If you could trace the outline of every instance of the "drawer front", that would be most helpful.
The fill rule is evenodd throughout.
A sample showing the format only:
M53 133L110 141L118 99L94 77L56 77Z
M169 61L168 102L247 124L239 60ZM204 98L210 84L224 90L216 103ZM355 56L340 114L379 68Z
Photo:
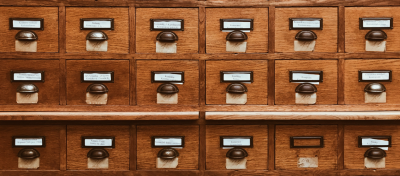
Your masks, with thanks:
M338 148L337 139L337 125L277 125L275 133L276 142L275 143L275 166L277 170L320 170L337 169L337 146ZM323 144L322 148L312 148L308 146L317 146L321 145L320 139L298 139L294 138L293 143L294 147L304 146L304 148L291 148L291 137L323 137ZM315 164L308 166L308 163L301 160L309 158L311 157L313 161L318 156L317 167L315 167ZM298 164L299 161L305 165Z
M182 60L137 60L137 88L136 86L137 103L139 105L157 105L157 90L159 86L163 84L163 83L156 82L152 83L151 71L169 71L184 72L184 84L173 84L179 89L178 96L178 105L198 105L199 93L199 70L198 61Z
M391 136L391 140L392 144L391 147L388 147L388 150L383 150L386 152L385 163L385 168L381 169L400 169L400 157L399 150L400 152L400 147L397 140L400 140L400 127L397 125L345 125L344 140L344 169L366 169L364 162L364 155L370 147L358 147L359 144L358 139L359 136Z
M208 125L206 128L206 170L226 170L226 155L229 149L224 149L220 147L220 136L253 136L253 148L243 148L248 152L246 167L247 170L267 170L268 146L268 125Z
M178 36L177 45L176 53L198 53L198 8L136 8L136 53L156 53L156 36L162 31L150 31L150 19L184 19L184 31L172 31Z
M199 142L199 127L196 125L176 126L178 125L160 125L156 126L137 126L137 169L140 170L198 170ZM178 164L176 168L156 168L156 162L158 153L162 148L156 147L152 148L152 137L156 137L155 136L159 137L164 136L174 137L179 136L184 136L184 148L175 148L179 154L178 159Z
M301 83L293 83L289 81L289 71L323 71L323 82L320 82L319 85L314 85L317 89L316 96L317 94L316 104L337 104L337 60L276 60L275 63L275 104L281 105L288 104L295 104L296 87Z
M108 37L107 43L108 43L107 53L129 53L129 17L128 8L92 8L70 7L66 7L66 52L71 53L89 53L92 51L86 51L86 36L91 32L96 30L80 30L80 18L114 18L114 30L99 30L105 33Z
M356 60L346 60L345 63L345 104L365 104L365 94L364 90L367 85L374 82L378 82L384 85L386 89L386 104L400 104L400 91L397 86L400 86L400 60L396 59L376 59L368 60L358 59ZM363 71L380 70L392 70L392 82L381 82L377 81L365 82L359 82L359 70Z
M264 53L268 52L268 8L206 8L206 47L207 53L232 53L230 52L226 52L226 39L228 32L222 32L220 28L220 19L254 19L253 25L254 29L250 32L246 32L247 37L248 35L246 53Z
M317 36L314 52L337 52L337 32L338 18L337 16L338 12L336 7L312 7L308 8L276 8L275 13L275 25L276 29L275 44L275 52L294 52L294 43L296 34L303 30L289 30L289 18L323 18L323 30L312 30Z
M244 84L247 88L247 104L267 104L268 86L268 60L236 60L234 61L206 61L206 98L207 104L226 104L227 86L231 84L226 82L221 83L220 78L220 71L253 71L253 82L250 84Z
M114 83L98 82L105 85L108 89L108 98L107 105L129 105L130 70L130 64L129 60L67 60L67 105L87 105L86 100L86 91L89 85L93 84L86 82L81 82L81 71L114 71Z
M0 91L2 96L0 96L0 104L5 104L10 105L17 104L16 98L17 88L21 85L25 83L33 83L39 89L38 94L38 105L59 105L60 101L59 96L59 78L60 74L59 69L59 60L18 60L14 59L8 60L0 60L0 75L2 75L3 84L0 85ZM44 82L11 82L11 71L44 71Z
M366 41L365 37L368 32L372 30L360 30L359 25L359 18L379 18L386 17L393 18L393 29L381 29L387 34L386 45L386 52L400 52L400 37L397 35L400 31L400 27L399 23L400 19L400 14L396 12L400 11L400 7L345 7L345 52L355 53L366 52ZM376 30L381 30L380 28Z
M60 148L62 148L60 145L60 131L65 130L65 126L60 126L38 125L33 126L31 125L1 125L0 128L0 153L2 156L0 159L0 170L27 170L25 169L18 169L18 152L25 147L13 147L12 143L13 143L12 137L35 136L40 137L45 137L45 147L32 147L40 153L39 159L40 161L39 168L34 170L60 170Z
M0 52L15 52L15 38L16 34L23 30L9 30L9 18L44 18L44 30L31 30L38 36L37 43L37 52L58 52L58 15L58 7L0 7L0 24L2 24L0 31Z
M93 148L81 148L81 137L83 136L114 137L115 141L115 148L105 148L109 154L108 161L108 170L129 170L129 136L130 132L129 126L113 125L109 125L105 126L101 125L94 126L90 125L72 125L67 127L67 170L88 170L88 160L87 153Z

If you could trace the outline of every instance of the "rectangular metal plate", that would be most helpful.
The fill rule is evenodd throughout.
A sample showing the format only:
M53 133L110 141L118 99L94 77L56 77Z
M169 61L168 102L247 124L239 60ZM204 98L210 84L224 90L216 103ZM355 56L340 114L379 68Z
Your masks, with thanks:
M45 141L45 137L43 136L13 136L12 139L12 147L45 147L46 145Z
M289 81L292 82L323 82L323 71L289 71Z
M151 82L154 83L169 83L167 82L174 83L184 83L184 72L178 71L152 71L151 74Z
M306 137L303 136L299 137L290 137L290 148L322 148L324 147L324 143L323 138L322 136L308 136ZM311 140L314 139L319 139L320 141L320 145L312 146L295 146L294 141L295 140Z
M81 71L81 82L106 82L113 83L114 81L114 71Z
M375 81L384 82L391 82L392 80L392 71L390 70L372 71L365 71L359 70L359 82L371 82Z
M358 139L358 147L391 147L391 136L359 136Z
M220 30L253 30L253 19L220 19Z
M166 31L164 30L173 31L184 31L184 20L182 19L150 19L150 31Z
M11 82L44 82L45 80L44 76L44 71L10 71Z
M184 147L185 140L184 142L185 137L183 136L154 136L152 137L151 146L152 148L165 147Z
M253 136L220 136L220 146L221 148L226 147L246 147L253 148Z
M363 30L363 29L367 30L374 29L393 29L393 18L359 18L359 29Z
M115 148L115 137L113 136L99 137L101 136L82 136L81 139L81 147L84 148Z
M114 18L81 18L80 21L80 29L83 30L114 30Z
M9 18L9 29L12 30L44 30L44 19L42 18Z
M289 18L289 30L311 30L309 29L318 30L322 30L323 28L323 18Z
M220 82L253 82L253 72L251 71L220 71Z

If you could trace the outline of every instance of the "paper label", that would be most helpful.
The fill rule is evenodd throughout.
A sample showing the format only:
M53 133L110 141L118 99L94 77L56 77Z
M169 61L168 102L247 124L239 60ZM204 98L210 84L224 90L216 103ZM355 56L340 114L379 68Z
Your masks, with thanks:
M320 75L318 74L313 74L297 73L293 73L292 76L292 80L305 80L303 81L312 80L318 80L320 79Z
M40 29L41 27L41 21L29 21L17 20L13 20L13 27L16 28L25 28Z
M14 73L14 80L27 81L38 81L42 80L42 73Z
M392 20L363 20L363 27L378 28L385 27L391 27L390 21Z
M377 145L375 146L389 145L389 141L381 140L370 138L363 138L362 141L362 145L367 145L372 146Z
M114 139L85 139L85 146L97 146L112 147L112 140Z
M389 80L389 75L391 74L387 73L362 73L362 80Z
M238 138L234 138L236 139L223 139L223 145L226 146L248 146L252 145L250 143L250 139Z
M154 145L158 147L159 146L181 146L182 144L182 139L180 138L155 138Z
M44 139L40 138L16 138L14 142L15 142L15 146L43 146L43 142L42 140Z
M84 81L109 81L113 80L110 78L112 78L111 74L107 73L108 74L94 73L84 73Z
M251 81L251 74L224 74L224 81Z
M155 74L154 77L154 81L182 81L182 75L180 74Z
M170 21L155 21L154 24L154 29L180 29L182 28L181 23L182 22Z
M293 28L320 28L320 24L321 25L319 20L309 20L307 21L293 21Z
M240 29L246 28L250 29L251 27L251 22L224 22L223 24L223 28L229 29L236 28L242 28Z
M83 26L83 28L109 28L113 27L111 25L111 21L84 21Z

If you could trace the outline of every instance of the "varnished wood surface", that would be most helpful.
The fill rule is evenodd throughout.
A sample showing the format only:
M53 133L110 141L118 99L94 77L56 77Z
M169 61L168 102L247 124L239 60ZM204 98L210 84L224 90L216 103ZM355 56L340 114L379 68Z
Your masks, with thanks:
M247 95L247 104L268 104L268 61L264 60L253 60L249 61L239 60L229 60L225 61L206 61L206 104L226 104L226 87L232 83L220 83L220 71L253 71L253 83L249 84L244 83L248 90Z
M129 126L125 125L72 125L67 127L67 170L90 170L87 166L87 154L92 148L81 148L81 136L110 136L115 137L115 148L105 148L109 154L109 160L108 158L109 165L108 170L129 170Z
M137 131L137 170L198 170L199 142L199 126L193 125L188 126L182 125L167 125L163 126L159 125L157 126L138 126ZM170 169L156 168L156 161L158 152L162 149L162 147L152 148L151 146L152 136L184 136L184 148L176 148L179 154L178 159L178 164L177 168Z
M327 169L336 170L337 168L337 125L277 125L275 133L275 169L278 170L329 170ZM322 148L290 148L290 138L295 136L309 137L312 136L323 136L324 143ZM318 168L298 168L298 157L318 157ZM320 145L319 141L302 140L300 141L295 140L293 144L303 146Z
M314 52L337 52L337 27L338 23L337 19L338 9L335 7L310 7L308 8L276 8L275 31L275 51L279 53L280 52L294 52L294 42L296 34L303 30L289 30L289 18L323 18L323 30L312 30L317 36Z
M15 52L15 36L20 30L9 30L9 18L44 18L44 30L31 30L36 33L38 38L37 43L37 52L43 53L44 52L52 52L54 53L59 52L58 37L58 7L0 7L0 52Z
M264 53L268 52L268 8L206 8L206 45L207 53L232 53L230 52L226 52L226 37L229 32L224 32L220 30L220 19L253 19L254 30L245 33L248 37L247 41L247 46L246 53Z

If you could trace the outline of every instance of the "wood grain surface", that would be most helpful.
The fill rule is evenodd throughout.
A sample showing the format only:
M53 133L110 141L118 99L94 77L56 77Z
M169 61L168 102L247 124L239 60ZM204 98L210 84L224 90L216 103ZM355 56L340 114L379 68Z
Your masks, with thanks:
M268 8L206 8L206 47L207 53L231 53L226 51L226 37L229 32L222 32L220 29L220 19L254 19L254 29L250 32L246 32L248 39L246 40L247 44L247 48L246 53L264 53L268 52Z
M67 71L66 75L67 99L67 105L86 105L86 90L88 86L93 83L81 83L81 71L114 71L114 83L102 83L106 85L109 91L107 105L129 105L129 101L130 73L130 66L128 60L68 60L66 65Z
M184 71L184 76L185 82L182 84L174 84L179 88L178 97L178 105L199 105L199 68L198 61L192 60L165 60L161 61L149 60L137 60L137 72L136 76L137 84L136 88L137 104L140 105L157 105L157 88L163 83L151 83L151 71Z
M81 136L111 136L115 137L115 148L105 148L109 154L109 168L106 170L129 170L129 137L130 133L129 130L129 126L125 125L68 125L67 128L67 170L90 170L87 166L87 153L93 148L81 148Z
M156 36L162 31L150 31L150 19L184 19L184 31L172 31L178 36L177 45L177 53L198 53L198 9L196 8L136 8L136 16L136 53L156 53Z
M275 133L275 166L276 170L329 170L327 169L336 170L337 168L337 125L277 125ZM323 136L324 142L324 148L290 148L290 138L295 136ZM318 157L318 168L298 168L297 164L298 162L298 157ZM300 142L295 139L295 144L310 146L308 145L313 145L316 143L313 141L308 141L303 140Z
M315 48L314 52L337 52L337 46L338 14L338 8L334 7L309 7L305 8L276 8L275 31L275 51L279 53L280 52L294 52L294 42L296 34L302 30L289 30L289 18L323 18L323 30L312 30L317 36Z
M18 152L24 147L17 147L13 148L12 145L13 140L12 139L13 136L45 136L46 143L44 147L38 147L34 148L40 153L40 164L38 170L60 170L60 128L63 126L55 125L0 125L0 155L3 155L0 158L0 170L27 170L25 169L18 169ZM65 126L62 127L65 128Z
M9 18L44 18L44 30L31 30L38 35L37 46L37 52L59 52L58 37L58 7L0 7L0 52L15 52L15 37L17 33L22 30L9 30Z
M385 169L399 169L400 167L398 163L400 163L400 155L398 151L400 150L400 146L397 141L400 139L400 126L396 125L344 125L344 169L365 169L364 162L364 154L370 147L366 147L358 148L358 136L392 136L392 147L385 151L386 152L385 163Z
M99 8L89 7L91 8L73 7L66 7L66 53L89 53L94 54L98 52L90 52L86 51L86 35L93 30L80 30L80 18L114 18L114 30L100 30L108 35L108 49L107 53L129 53L129 21L128 8L121 8L113 7Z
M396 36L400 29L400 14L396 13L400 8L400 7L346 7L345 10L345 52L350 53L355 53L366 52L365 49L366 42L365 35L371 30L359 30L359 18L376 17L393 17L393 29L384 29L383 31L387 34L386 45L386 52L400 52L400 38Z
M199 144L199 126L195 125L163 125L151 126L146 125L142 126L137 126L137 169L140 170L198 170ZM164 168L156 168L156 161L158 152L163 148L151 148L151 142L152 136L184 136L185 147L181 148L175 148L179 153L178 160L178 164L177 168L166 169Z
M231 83L220 83L220 71L253 71L253 78L254 82L250 84L243 84L248 88L247 97L247 104L268 104L267 98L268 94L268 61L264 60L229 60L225 61L206 61L206 104L226 104L226 87Z
M247 170L267 170L268 152L268 125L207 125L206 128L206 170L226 170L226 153L230 150L220 148L220 136L253 136L253 148L243 148L248 152L247 163Z
M356 60L345 60L345 85L344 90L345 100L345 104L365 104L365 94L364 90L365 86L372 82L358 82L358 70L364 70L366 71L371 70L392 70L392 82L381 82L386 88L386 104L400 104L400 90L397 88L400 83L400 60L396 59L377 59L369 60L360 59Z
M40 60L18 60L4 59L0 61L0 79L4 81L0 86L0 104L7 105L18 105L16 101L16 95L17 89L21 84L26 83L32 83L37 86L39 90L38 95L38 103L34 105L60 105L59 80L59 60L46 60L48 61ZM11 82L11 71L44 71L44 82ZM19 106L24 106L23 104Z
M289 71L323 71L323 81L319 85L315 85L317 88L317 99L316 104L337 104L337 60L276 60L275 63L275 104L279 105L290 104L295 104L295 89L300 83L293 83L289 82Z

